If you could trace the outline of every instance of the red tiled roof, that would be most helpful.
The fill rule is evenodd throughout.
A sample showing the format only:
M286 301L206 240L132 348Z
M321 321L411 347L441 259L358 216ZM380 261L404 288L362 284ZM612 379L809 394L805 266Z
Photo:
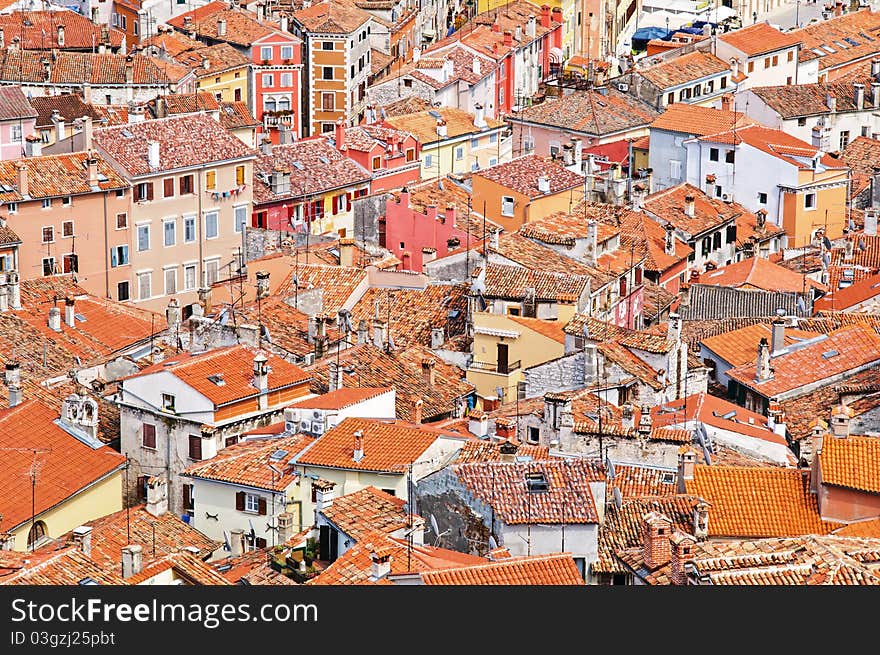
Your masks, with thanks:
M796 469L716 466L696 465L693 479L684 481L687 493L702 497L712 504L708 525L709 537L777 537L829 533L836 525L821 520L815 495L810 492L810 472Z
M765 258L755 256L702 274L698 279L699 284L771 291L786 291L800 293L808 291L813 287L824 289L824 285L821 285L808 277L774 263Z
M565 553L526 557L510 558L495 562L459 568L451 568L420 573L424 585L465 585L469 586L484 585L585 585L572 555Z
M722 34L718 38L746 55L751 57L774 51L793 47L799 43L799 39L789 33L784 33L764 21L736 30Z
M95 123L100 120L101 116L90 103L85 103L79 94L64 94L55 96L38 96L30 98L29 102L37 114L36 127L53 127L51 118L53 110L58 110L62 119L69 123L78 118L89 115Z
M362 490L334 499L332 505L321 510L321 514L347 536L358 542L368 538L370 533L376 531L390 534L410 525L410 518L405 509L406 501L391 495L372 486L368 486Z
M4 31L7 44L16 36L20 39L18 47L28 50L46 51L58 49L92 50L96 45L102 43L102 30L106 27L94 23L80 13L66 9L43 11L18 11L0 14L0 26ZM125 34L116 28L110 28L109 33L110 45L115 48L119 47ZM59 25L64 26L64 45L58 44Z
M614 479L609 481L609 486L619 489L623 498L629 498L646 496L655 497L671 496L677 493L676 482L678 473L674 470L642 465L614 464ZM689 431L687 433L689 443L691 436Z
M880 437L849 436L845 438L827 437L823 439L822 450L819 456L822 485L826 484L871 493L880 493Z
M23 197L19 191L17 161L25 164L27 169L29 196L34 199L95 193L88 183L88 173L85 163L87 152L66 154L48 155L17 160L8 160L0 161L0 182L12 191L0 191L0 202L5 203L21 202ZM99 180L98 185L101 190L125 189L129 185L102 157L98 157L98 174L106 177L106 180Z
M146 565L158 558L191 546L198 549L200 558L206 558L221 545L181 520L176 514L167 512L158 517L147 512L144 505L139 505L107 515L84 524L92 528L91 539L91 558L106 570L119 570L122 559L122 548L128 545L141 545L144 563ZM59 541L69 543L72 539L72 531L59 538Z
M422 455L442 435L438 431L399 422L348 418L330 430L297 457L296 463L303 466L389 472L403 474L410 463L419 460ZM354 459L355 432L362 432L363 457L359 462Z
M174 28L186 32L193 30L197 35L213 40L222 41L239 46L249 47L260 38L279 32L268 23L259 21L254 13L238 8L232 9L224 2L215 1L185 13L176 15L166 22ZM224 35L219 34L218 23L221 19L226 21L226 31ZM188 17L192 20L188 27L185 22ZM287 38L294 40L294 36L287 34Z
M735 203L725 203L720 200L709 197L698 188L688 183L683 183L646 196L643 203L643 209L661 220L669 223L692 237L709 230L715 229L735 219L736 214L745 210ZM685 199L688 195L694 197L694 216L688 216L685 212Z
M500 449L501 444L506 442L496 442L485 440L475 440L464 443L454 463L461 464L475 462L488 462L501 461L502 455ZM545 460L550 458L549 447L512 442L508 440L506 443L513 443L516 447L515 457L530 457L534 460Z
M529 318L511 315L507 317L512 321L519 324L528 329L561 344L565 343L566 336L563 330L564 324L556 320L548 320L533 318Z
M865 278L841 289L833 290L814 302L814 312L827 310L834 311L845 311L880 294L880 273Z
M331 190L368 183L372 177L369 172L353 160L343 155L324 138L318 137L302 140L292 144L273 146L271 156L261 154L254 163L254 201L255 205L308 195L320 194ZM290 173L290 189L288 193L278 194L272 192L268 177L273 171L282 169Z
M230 346L196 354L186 353L166 359L124 379L128 379L150 375L162 371L172 374L204 396L217 406L258 395L259 391L253 385L253 360L260 351L242 346ZM305 371L273 354L264 352L269 370L268 377L268 390L279 389L308 381L311 377ZM218 384L208 378L212 376L219 376L223 384Z
M755 363L729 369L727 376L769 398L794 391L814 382L818 382L842 374L880 359L880 338L875 330L861 325L856 325L835 331L825 339L792 352L771 359L773 375L770 379L760 382L755 381ZM821 361L821 366L815 365Z
M309 32L343 34L349 34L371 20L371 14L355 6L332 0L328 0L294 12L293 17L296 22L300 24Z
M803 44L799 53L800 62L819 58L819 71L838 67L877 54L880 37L880 14L866 9L827 19L787 33L793 38L800 40ZM841 47L836 42L845 42L851 47ZM819 55L814 49L820 50L823 54ZM822 46L830 48L833 52L826 50ZM850 38L854 43L845 40Z
M228 43L223 42L214 45L201 47L184 52L176 56L175 61L193 70L194 74L198 78L216 75L223 72L246 67L250 64L250 59L241 53ZM204 67L203 59L207 59L208 67Z
M771 337L771 326L767 323L760 323L735 330L721 333L703 340L701 344L725 361L736 367L750 363L756 360L758 344L763 337L769 342ZM786 327L784 335L784 345L789 346L819 336L820 333L807 331Z
M880 538L880 518L847 524L833 532L834 536L855 537Z
M709 76L730 73L730 66L721 59L710 53L700 50L696 50L672 59L659 63L638 71L638 74L662 90L696 81Z
M132 176L155 174L159 172L191 167L209 163L249 158L255 153L226 130L215 120L207 114L190 114L95 130L94 141L97 147L104 150ZM159 142L159 167L151 170L148 160L148 141Z
M297 479L293 467L293 461L298 453L313 443L313 438L303 434L267 440L253 440L243 441L227 447L211 459L193 464L184 470L183 475L198 478L219 481L267 490L284 491ZM274 453L284 453L280 459L273 457ZM282 474L276 473L270 468L270 464Z
M365 387L345 387L293 403L290 407L305 409L322 409L326 410L343 409L393 391L393 387L381 387L377 388Z
M31 472L36 470L37 478L34 511L38 515L68 500L73 496L124 467L126 458L106 446L93 448L70 434L55 423L59 418L58 414L40 401L30 400L12 408L0 410L0 449L4 466L0 467L0 488L4 489L0 503L3 529L7 531L31 518L32 502Z
M549 179L550 195L580 187L583 183L584 177L570 171L554 161L535 155L527 155L474 173L474 177L481 177L494 182L502 187L513 190L533 199L546 195L538 189L538 177L545 174Z
M60 549L44 550L34 552L0 551L0 585L24 585L59 586L78 585L88 578L101 585L122 585L127 584L113 569L103 567L87 556L76 547L68 547Z
M294 298L298 292L303 292L313 289L322 289L322 310L325 314L336 315L340 308L350 304L351 300L355 298L358 290L364 287L368 276L366 270L362 268L299 263L295 268L289 270L288 274L277 290L277 294L285 299ZM294 273L297 277L296 286L293 279Z
M35 118L38 114L28 101L20 86L5 86L0 88L0 121L5 121L21 119ZM4 17L0 14L0 18Z
M530 523L572 524L595 523L599 521L590 483L604 481L605 475L604 468L596 462L584 459L565 459L511 463L499 462L476 462L453 465L453 469L468 491L481 501L491 506L499 519L509 525ZM530 490L526 480L537 475L546 485L546 490Z
M179 81L189 70L175 63L139 54L131 55L131 61L127 59L128 55L60 51L55 56L55 60L50 62L48 82L55 85L79 86L87 82L95 86L126 84L126 70L130 62L132 84L136 86L149 86L167 89L169 84ZM35 50L7 49L0 49L0 81L11 84L20 84L24 83L43 84L47 82L42 52Z
M700 137L701 140L714 143L733 144L737 145L745 143L799 169L806 170L811 170L811 159L821 151L804 141L783 131L756 125L751 125L732 131ZM832 169L843 169L848 168L838 160L827 154L822 154L820 161L823 166Z
M683 103L674 103L667 107L665 111L651 123L650 127L653 128L702 136L722 132L752 124L755 122L743 113Z

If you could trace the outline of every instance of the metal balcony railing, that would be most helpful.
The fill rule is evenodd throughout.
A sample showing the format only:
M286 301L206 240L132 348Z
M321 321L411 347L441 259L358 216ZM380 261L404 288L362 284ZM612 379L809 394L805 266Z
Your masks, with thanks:
M520 359L513 362L509 362L506 366L501 366L499 367L497 363L475 361L471 363L470 368L483 371L504 374L508 374L519 369L521 365Z

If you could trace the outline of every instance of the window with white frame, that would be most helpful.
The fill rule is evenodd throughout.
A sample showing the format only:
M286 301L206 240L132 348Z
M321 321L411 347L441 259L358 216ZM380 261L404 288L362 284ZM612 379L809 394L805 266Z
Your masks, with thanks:
M288 88L293 86L293 73L280 73L280 86Z
M240 233L246 224L247 220L248 208L247 204L234 207L234 230L236 233Z
M218 235L218 212L214 211L205 213L205 238L208 239L216 238Z
M458 160L462 160L464 157L464 147L460 146L455 148L455 159Z
M433 166L433 155L431 154L424 154L423 160L424 162L424 166L427 168L432 168Z
M177 271L176 267L172 267L164 269L164 285L165 295L169 295L177 293Z
M245 498L245 505L244 510L245 512L258 513L259 511L259 496L255 495L256 494L245 493L244 500Z
M116 267L129 264L129 246L126 244L122 244L111 248L111 267Z
M52 202L51 198L44 198L42 201L42 207L43 209L47 209L51 208L52 204Z
M261 49L261 56L262 60L272 60L272 46L262 46Z
M814 191L810 193L806 193L804 197L804 208L808 210L812 210L816 209L816 195Z
M139 225L137 228L137 251L145 251L150 249L150 225Z
M265 88L270 88L274 86L274 74L262 74L262 86Z
M46 257L42 259L42 272L43 276L50 276L55 274L55 257Z
M211 260L206 260L204 268L205 282L205 286L210 286L217 282L219 275L219 259L213 259Z
M49 243L54 242L54 226L47 226L42 228L42 243Z
M188 243L196 241L196 217L191 215L192 216L184 216L183 220L184 224L184 242Z
M501 203L501 214L504 216L514 216L514 207L515 201L513 197L509 196L502 196Z
M291 59L293 56L293 46L281 46L281 59Z
M188 264L184 266L184 282L183 290L191 290L196 288L197 268L196 264Z
M163 238L164 246L168 247L176 245L176 219L167 219L163 221Z
M675 160L669 160L670 170L670 178L673 180L677 180L681 179L681 161Z
M151 287L151 272L143 272L137 274L138 288L138 296L140 300L145 300L150 298L152 294Z
M11 128L11 143L20 143L22 140L22 129L21 125L17 124L13 124Z

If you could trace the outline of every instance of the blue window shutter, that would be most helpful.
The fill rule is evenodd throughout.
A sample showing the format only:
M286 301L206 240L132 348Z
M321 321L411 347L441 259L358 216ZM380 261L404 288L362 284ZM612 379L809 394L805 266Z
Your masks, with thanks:
M115 248L111 248L111 267L115 267L118 265L117 256L117 249L114 247Z

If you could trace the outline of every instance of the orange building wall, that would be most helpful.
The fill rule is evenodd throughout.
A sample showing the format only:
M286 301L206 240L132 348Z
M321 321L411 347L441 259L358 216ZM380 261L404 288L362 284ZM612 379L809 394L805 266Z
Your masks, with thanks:
M823 485L819 491L819 505L822 518L826 520L847 522L861 520L880 516L880 495L861 492L853 490Z
M584 193L579 189L567 190L554 194L532 199L478 175L473 175L472 182L474 211L482 214L485 201L485 214L487 218L500 224L505 231L512 232L530 220L540 218L557 211L567 211L579 202ZM505 216L501 214L501 196L510 196L514 198L514 216Z
M826 234L831 240L841 236L846 223L846 212L845 208L846 190L843 186L817 190L816 210L808 210L804 208L804 193L783 193L783 226L789 238L789 247L798 247L806 245L810 240L811 230L827 227Z
M348 76L345 67L345 42L334 42L335 49L331 51L324 51L313 47L327 39L316 39L312 43L313 48L311 52L312 65L310 74L312 82L312 90L311 99L312 109L311 122L312 134L321 134L321 122L334 122L346 115L346 108L348 100L346 96L347 92L346 80ZM326 112L321 109L324 92L335 92L335 110ZM323 80L323 66L334 66L334 80Z
M214 413L214 421L219 422L234 418L238 416L258 411L259 407L257 397L252 397L217 409ZM310 394L309 382L305 383L277 391L273 391L268 394L268 407L275 407L293 402Z

